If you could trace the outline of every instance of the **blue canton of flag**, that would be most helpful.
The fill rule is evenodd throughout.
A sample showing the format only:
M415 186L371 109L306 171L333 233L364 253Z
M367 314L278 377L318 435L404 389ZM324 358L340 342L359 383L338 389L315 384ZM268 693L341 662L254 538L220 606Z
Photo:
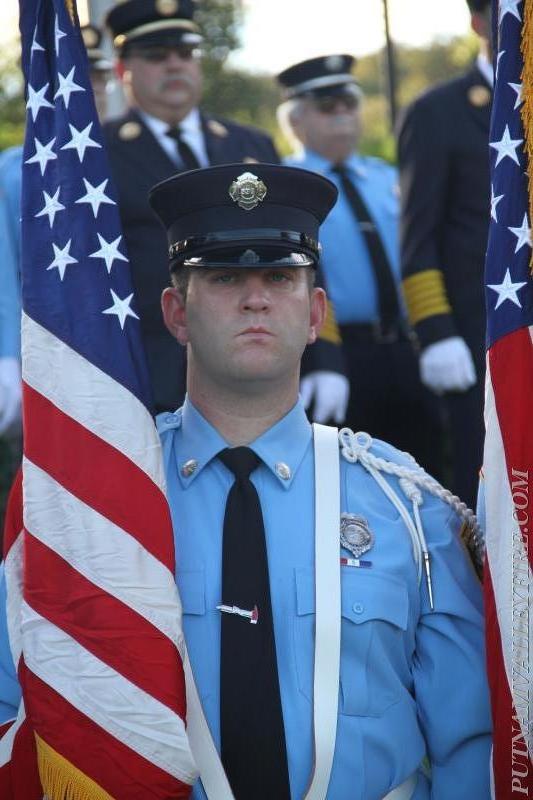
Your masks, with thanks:
M150 391L140 336L140 328L116 201L89 79L88 65L78 25L73 26L63 0L42 0L38 5L37 23L25 52L27 85L27 128L24 158L22 221L23 301L25 313L127 388L145 404L149 403ZM31 23L37 3L24 0L21 28Z
M524 148L524 133L520 110L523 101L521 75L523 65L520 48L522 24L521 0L502 0L499 10L500 25L506 27L504 49L499 49L496 61L496 76L499 89L494 95L491 124L490 154L491 164L491 220L486 265L486 295L488 342L489 347L501 337L523 326L533 324L533 297L529 267L531 255L531 229L528 217L528 185L526 172L527 164ZM500 27L500 38L503 39L503 27Z

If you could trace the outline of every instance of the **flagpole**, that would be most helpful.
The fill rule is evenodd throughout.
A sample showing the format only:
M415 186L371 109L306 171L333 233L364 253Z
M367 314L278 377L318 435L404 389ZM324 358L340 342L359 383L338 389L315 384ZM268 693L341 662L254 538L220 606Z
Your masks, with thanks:
M387 86L390 123L393 132L395 128L397 115L396 92L396 71L394 47L390 31L389 17L388 0L382 0L385 31L386 47L387 77Z

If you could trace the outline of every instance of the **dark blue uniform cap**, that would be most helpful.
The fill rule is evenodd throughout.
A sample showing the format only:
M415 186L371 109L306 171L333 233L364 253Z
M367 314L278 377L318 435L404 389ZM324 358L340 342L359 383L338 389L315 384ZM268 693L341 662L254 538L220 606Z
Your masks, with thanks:
M281 85L287 98L299 96L319 96L339 94L347 92L360 93L359 88L352 74L352 70L355 63L354 57L346 54L336 54L309 59L298 63L284 70L276 78Z
M319 259L318 230L337 199L337 189L331 181L313 172L299 168L269 164L250 164L236 163L181 173L154 186L149 192L149 203L167 230L171 272L183 265L212 268L227 267L259 268L273 266L317 266Z
M174 44L178 43L196 45L202 40L198 27L193 19L195 7L195 0L125 0L112 8L107 15L106 24L111 31L115 45L119 50L130 44L141 47L164 44Z

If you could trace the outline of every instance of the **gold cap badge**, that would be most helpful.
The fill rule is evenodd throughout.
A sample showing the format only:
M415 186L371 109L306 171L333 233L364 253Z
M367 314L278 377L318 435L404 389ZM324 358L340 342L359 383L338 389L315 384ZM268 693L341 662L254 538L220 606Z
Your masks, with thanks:
M471 104L476 107L482 107L487 105L491 99L491 93L487 86L480 85L473 85L468 91L468 99Z
M118 135L121 140L126 141L132 140L138 138L141 134L141 126L138 122L130 121L123 124L118 131Z
M155 7L159 14L163 16L170 16L178 11L179 5L178 0L156 0Z
M264 183L255 175L249 172L245 172L238 177L229 187L229 194L233 201L245 210L250 210L256 207L259 203L263 201L267 193L267 189Z

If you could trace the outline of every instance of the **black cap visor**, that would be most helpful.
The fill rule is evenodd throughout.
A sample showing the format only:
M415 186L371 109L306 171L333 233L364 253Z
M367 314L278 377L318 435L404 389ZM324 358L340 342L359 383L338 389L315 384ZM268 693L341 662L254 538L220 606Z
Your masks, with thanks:
M294 267L317 266L319 258L319 244L307 235L292 231L264 230L221 231L176 242L169 250L170 270L173 271L181 266L212 268L236 267L241 268Z

